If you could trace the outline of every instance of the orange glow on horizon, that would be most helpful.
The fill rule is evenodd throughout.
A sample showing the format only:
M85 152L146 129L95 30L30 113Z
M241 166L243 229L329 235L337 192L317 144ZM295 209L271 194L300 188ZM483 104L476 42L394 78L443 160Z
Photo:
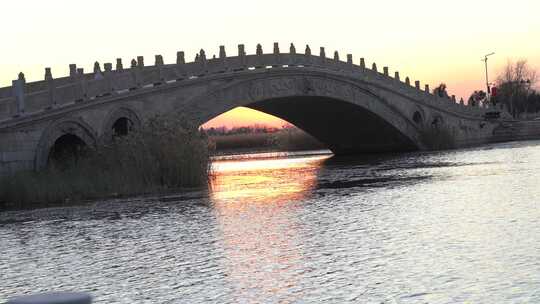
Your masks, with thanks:
M280 128L291 124L286 121L271 115L259 111L244 107L239 107L222 114L202 125L203 129L225 127L229 128L251 126L257 125L276 128Z
M326 55L331 58L334 51L338 51L342 58L351 53L355 64L359 64L361 56L369 67L374 61L379 67L388 66L392 76L398 70L403 78L420 81L422 89L426 83L432 89L442 82L447 84L449 94L466 100L474 90L485 90L485 66L481 60L486 53L495 52L489 62L490 83L494 81L509 60L527 59L532 69L540 69L540 21L537 15L540 10L540 0L514 0L511 4L489 0L456 0L451 2L422 0L400 1L375 1L368 4L361 1L340 0L324 5L306 5L311 2L276 0L271 2L240 0L219 1L211 0L204 3L213 9L201 11L198 2L159 0L149 6L153 9L159 7L159 14L149 15L145 9L149 4L143 1L117 1L95 0L81 8L80 2L63 0L46 1L23 0L19 1L4 1L2 8L9 13L0 18L0 27L8 30L3 32L4 43L0 60L0 87L9 86L20 72L24 72L27 82L43 80L45 67L50 67L55 78L69 75L69 63L91 72L96 61L102 65L122 57L125 65L138 56L144 56L148 65L152 65L155 54L163 55L165 63L175 63L177 51L185 51L187 61L191 61L200 50L204 49L210 58L218 53L220 44L225 47L229 56L235 55L239 43L245 45L247 54L255 54L257 44L261 44L265 53L273 52L273 42L278 42L284 52L292 41L300 54L308 43L314 55L318 55L318 47L326 47ZM258 122L275 126L280 124L261 115L246 115L245 110L237 110L221 118L228 125ZM106 16L95 22L91 22L103 14L103 8L115 13L114 18ZM359 15L360 11L381 12L368 14ZM178 19L178 11L189 12ZM205 22L200 21L204 11ZM254 118L245 122L247 116Z

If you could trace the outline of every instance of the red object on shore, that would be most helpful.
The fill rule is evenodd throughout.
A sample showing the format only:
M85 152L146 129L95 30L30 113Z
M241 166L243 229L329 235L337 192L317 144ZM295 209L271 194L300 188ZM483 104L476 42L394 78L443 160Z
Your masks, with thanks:
M492 97L496 97L497 95L498 90L497 87L493 87L492 89L491 87L491 93Z

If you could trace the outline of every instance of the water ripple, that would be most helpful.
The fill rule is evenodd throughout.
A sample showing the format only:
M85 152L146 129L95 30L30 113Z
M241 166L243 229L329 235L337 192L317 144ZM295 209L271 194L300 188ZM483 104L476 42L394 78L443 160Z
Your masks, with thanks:
M56 290L86 291L93 294L97 303L343 303L454 303L469 302L492 303L540 303L540 186L540 147L537 142L525 142L454 151L347 158L334 158L327 155L311 155L261 159L254 157L241 161L222 160L215 163L216 178L209 190L165 197L99 202L78 206L0 213L0 302L13 295Z

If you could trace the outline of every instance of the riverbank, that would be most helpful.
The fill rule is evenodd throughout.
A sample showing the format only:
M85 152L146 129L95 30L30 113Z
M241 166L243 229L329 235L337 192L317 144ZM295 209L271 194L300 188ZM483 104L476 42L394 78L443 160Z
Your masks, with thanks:
M88 147L74 155L65 155L61 162L51 163L47 169L39 172L21 172L1 180L0 197L0 205L7 209L31 207L113 197L123 197L154 193L163 193L175 190L205 186L208 182L210 174L210 156L206 137L184 120L172 116L151 119L137 131L131 133L125 137L117 138L108 143L101 144L97 147Z

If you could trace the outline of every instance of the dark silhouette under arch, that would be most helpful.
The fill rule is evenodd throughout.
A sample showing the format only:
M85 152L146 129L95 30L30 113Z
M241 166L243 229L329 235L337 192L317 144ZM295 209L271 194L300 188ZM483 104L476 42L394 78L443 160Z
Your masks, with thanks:
M369 110L359 106L344 101L326 97L310 96L291 96L293 97L275 98L256 102L245 106L280 118L300 128L324 144L336 154L376 153L383 152L393 152L398 151L402 152L418 150L417 146L399 130L385 120Z
M71 134L66 134L61 136L56 140L51 148L49 155L48 164L57 167L61 168L65 168L70 165L77 162L83 155L86 149L86 143L82 139L75 135Z
M133 122L129 119L125 117L123 117L118 119L113 123L112 130L113 137L119 137L128 135L133 129Z

